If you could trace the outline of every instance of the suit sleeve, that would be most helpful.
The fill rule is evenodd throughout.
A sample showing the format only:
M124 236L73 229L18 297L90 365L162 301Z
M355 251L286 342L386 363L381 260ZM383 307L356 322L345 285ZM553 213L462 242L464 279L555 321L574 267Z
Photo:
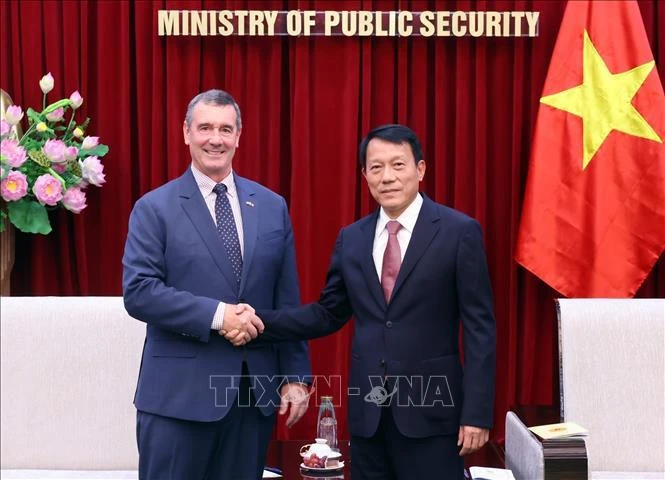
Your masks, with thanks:
M125 308L132 317L142 321L179 334L206 342L209 338L212 319L219 304L218 300L194 295L189 292L176 289L165 284L167 266L164 259L165 229L164 220L159 218L149 200L144 197L137 202L130 216L128 234L123 259L123 293Z
M287 308L293 308L300 305L300 296L297 271L293 231L287 207L285 202L282 198L282 212L284 219L286 248L282 263L281 269L276 286L274 305L276 309ZM307 343L303 341L290 341L277 344L279 359L279 372L287 377L289 381L304 381L304 377L311 377L311 367Z
M343 230L337 238L326 280L326 285L322 292L318 302L309 304L299 308L257 312L264 322L266 330L258 337L265 341L281 341L298 339L302 340L316 338L328 335L340 329L348 320L352 314L352 310L342 272Z
M480 225L474 221L468 224L458 247L457 260L457 287L459 298L460 314L463 328L464 356L464 396L460 424L464 425L491 428L493 424L493 414L495 383L496 355L496 332L491 287Z

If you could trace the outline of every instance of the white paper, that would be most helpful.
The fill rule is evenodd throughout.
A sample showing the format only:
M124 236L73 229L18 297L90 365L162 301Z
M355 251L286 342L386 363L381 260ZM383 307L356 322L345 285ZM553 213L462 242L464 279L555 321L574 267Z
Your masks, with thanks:
M469 468L472 479L477 480L515 480L511 470L505 469L482 467L474 466Z
M269 478L283 478L282 475L266 470L265 471L264 469L262 478L264 479Z

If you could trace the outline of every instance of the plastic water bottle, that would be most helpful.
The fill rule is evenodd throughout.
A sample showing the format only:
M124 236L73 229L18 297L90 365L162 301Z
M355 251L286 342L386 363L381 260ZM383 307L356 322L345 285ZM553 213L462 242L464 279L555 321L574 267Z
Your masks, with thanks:
M322 396L320 399L320 405L318 414L317 429L317 438L325 439L330 448L339 452L337 438L337 423L333 405L333 396Z

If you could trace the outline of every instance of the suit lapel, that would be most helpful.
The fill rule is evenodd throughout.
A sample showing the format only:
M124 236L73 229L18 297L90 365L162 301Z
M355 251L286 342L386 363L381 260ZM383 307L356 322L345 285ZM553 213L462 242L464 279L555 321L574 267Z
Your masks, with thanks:
M252 183L245 179L234 174L237 192L241 211L243 227L243 239L244 247L242 276L239 291L242 292L245 284L254 254L257 238L259 211L260 206L256 198L255 191L252 187Z
M417 220L406 252L399 271L395 286L393 290L391 300L395 298L398 293L400 288L428 247L439 230L439 223L440 218L435 209L433 202L423 194L423 203Z
M386 302L376 270L373 257L373 247L376 225L378 218L378 209L374 214L369 217L361 227L362 231L362 241L360 254L361 258L360 263L370 292L382 309L386 309Z
M215 263L231 287L235 290L237 287L237 282L233 272L232 267L224 247L217 233L214 222L200 192L199 188L189 168L180 180L180 191L181 205L209 251Z

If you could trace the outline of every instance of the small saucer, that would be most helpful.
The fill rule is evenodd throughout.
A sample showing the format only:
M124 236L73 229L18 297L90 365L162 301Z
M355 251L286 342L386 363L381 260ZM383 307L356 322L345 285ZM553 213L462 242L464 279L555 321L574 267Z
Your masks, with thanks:
M300 468L303 470L314 472L324 472L340 470L344 468L344 461L338 461L340 462L336 465L327 467L310 467L308 466L303 463L300 464Z

